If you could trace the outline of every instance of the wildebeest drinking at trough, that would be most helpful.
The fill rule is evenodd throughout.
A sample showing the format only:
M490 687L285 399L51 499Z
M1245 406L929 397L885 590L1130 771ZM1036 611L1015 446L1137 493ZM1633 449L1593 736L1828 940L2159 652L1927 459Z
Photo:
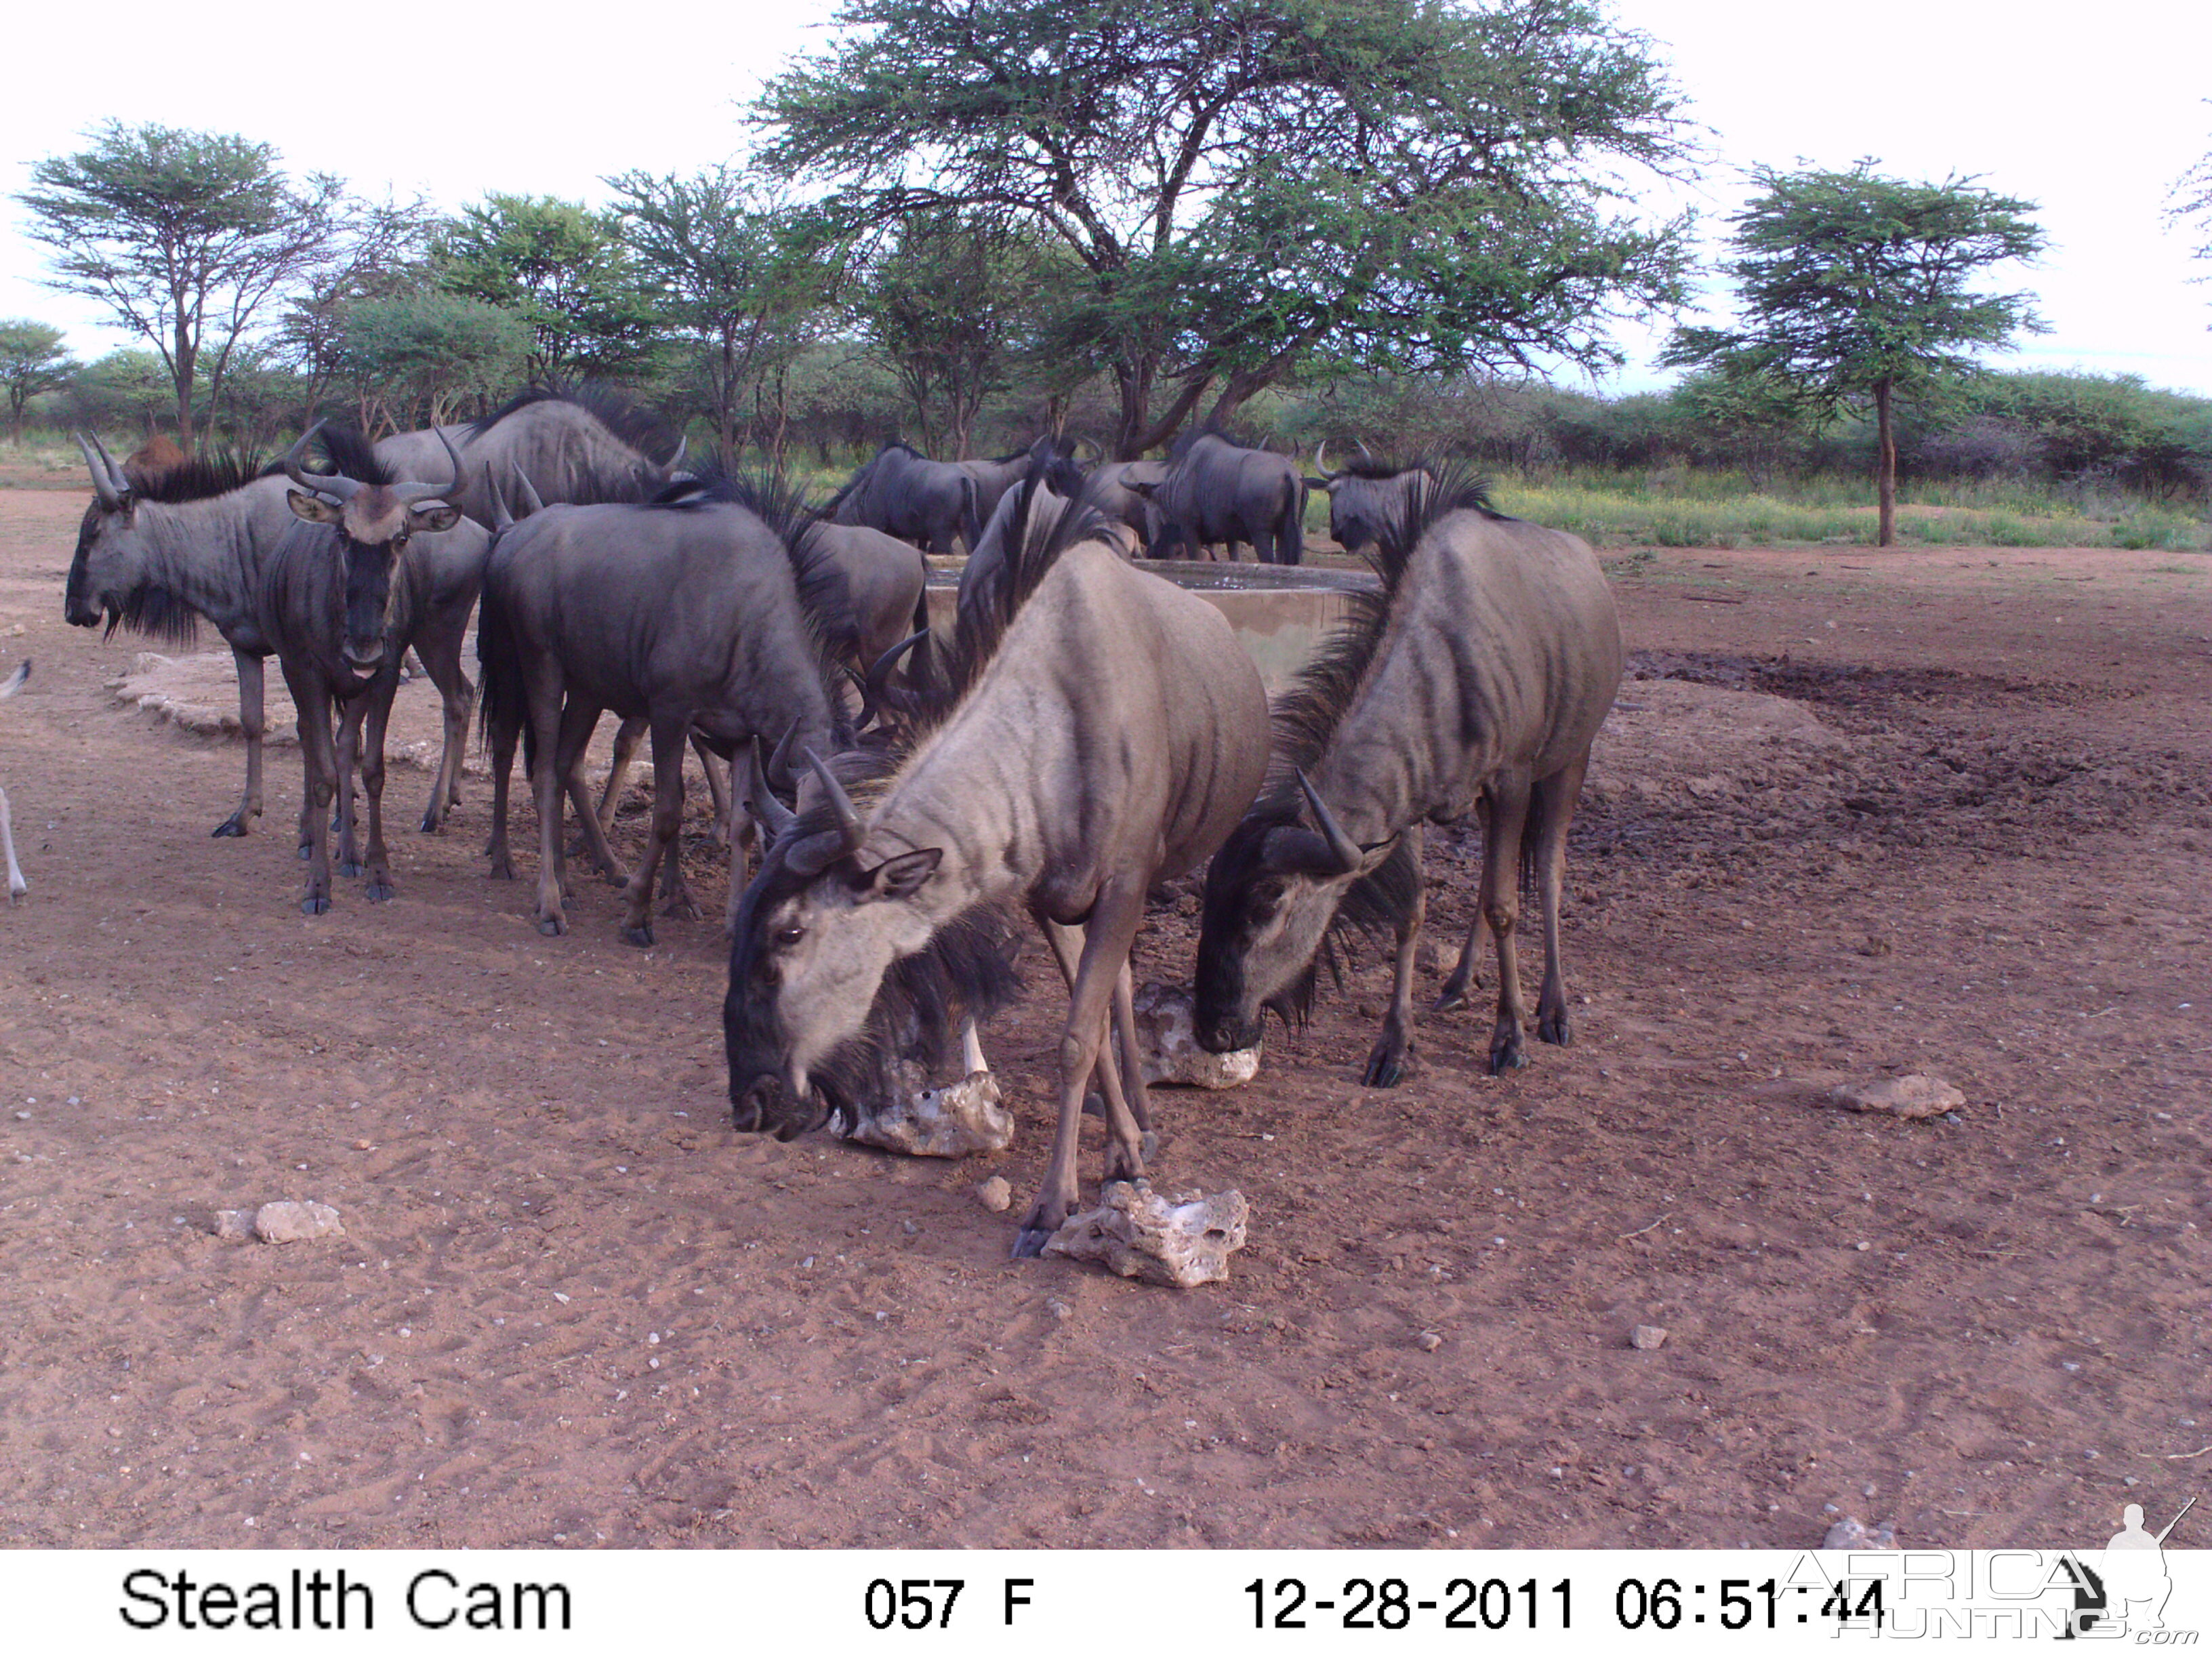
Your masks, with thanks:
M722 756L760 738L834 747L841 714L823 638L849 623L842 580L805 538L805 514L781 486L710 482L684 486L653 504L549 507L501 530L489 561L479 632L486 732L492 744L495 796L491 873L508 878L507 794L515 735L528 723L540 825L538 927L549 936L566 931L560 797L572 798L594 858L622 878L581 783L584 748L602 711L648 721L653 744L656 803L648 854L629 880L623 937L641 946L653 942L648 910L653 872L662 857L673 859L683 807L683 746L695 729ZM678 865L670 888L671 909L696 915Z
M1309 487L1327 492L1330 503L1330 535L1345 552L1356 554L1376 544L1389 527L1402 520L1410 505L1413 490L1431 476L1423 468L1399 468L1366 457L1344 468L1333 470L1327 466L1327 447L1324 442L1316 454L1317 477L1306 479Z
M1493 1073L1522 1064L1523 1006L1516 957L1519 869L1532 858L1546 950L1537 1035L1555 1043L1570 1037L1558 931L1565 839L1593 741L1617 691L1625 658L1616 609L1595 555L1578 538L1498 515L1476 483L1449 474L1418 483L1379 544L1383 586L1277 709L1280 770L1275 785L1231 836L1207 872L1195 988L1195 1032L1205 1048L1224 1053L1257 1040L1263 1006L1291 1016L1310 1005L1316 957L1334 922L1395 926L1397 947L1393 1000L1364 1073L1370 1086L1396 1084L1412 1059L1413 960L1423 915L1419 825L1481 811L1485 827L1479 920L1462 959L1468 969L1483 922L1495 933L1501 985L1489 1060Z
M155 471L118 468L98 440L80 440L96 495L83 518L64 592L64 619L76 626L125 626L170 643L189 644L204 617L233 649L246 753L246 780L239 807L212 830L216 836L243 836L264 810L264 660L274 649L260 612L263 575L276 548L299 525L287 498L294 487L280 468L261 476L236 459L196 457ZM459 629L422 642L426 665L445 702L448 743L421 827L433 832L441 823L458 779L473 691L461 668ZM365 440L349 427L324 426L321 440L338 473L356 479L384 477ZM304 823L299 831L303 853L310 840Z
M329 811L357 765L368 802L366 896L374 902L393 896L381 817L385 732L404 654L413 644L428 659L456 659L481 580L489 538L451 499L460 493L464 470L459 453L447 444L448 475L443 483L400 482L386 476L308 475L300 465L313 429L285 457L289 508L302 521L277 544L262 575L257 609L261 629L278 659L298 714L304 769L303 815L309 848L309 869L301 908L309 915L327 911L330 903ZM457 768L466 736L467 705L447 700L447 761ZM343 874L362 873L349 811L341 831ZM432 812L449 798L451 781L442 764L433 788Z
M1133 1049L1129 952L1152 884L1193 868L1218 846L1256 790L1266 769L1267 708L1257 672L1214 606L1128 564L1095 535L1098 520L1079 503L1021 549L989 614L961 619L940 715L890 761L890 772L858 807L834 771L816 757L817 799L781 833L743 900L734 930L725 1027L734 1125L789 1138L848 1108L869 1049L887 1039L873 1011L979 912L1024 903L1053 948L1071 989L1060 1047L1058 1126L1044 1187L1022 1223L1017 1253L1035 1255L1077 1202L1077 1145L1086 1084L1096 1068L1107 1103L1109 1178L1142 1176L1145 1092ZM1109 1042L1109 1024L1123 1034L1120 1057Z

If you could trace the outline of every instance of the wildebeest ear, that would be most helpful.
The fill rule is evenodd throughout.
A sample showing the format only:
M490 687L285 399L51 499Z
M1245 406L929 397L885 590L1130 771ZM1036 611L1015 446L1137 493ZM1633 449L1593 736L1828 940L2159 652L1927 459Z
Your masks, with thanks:
M288 491L288 501L295 514L302 520L309 523L329 524L338 522L343 508L319 496L302 490L294 489Z
M1302 875L1321 879L1370 873L1387 860L1399 839L1395 836L1376 843L1360 845L1360 860L1347 866L1323 834L1293 824L1270 830L1261 844L1262 866L1273 873Z
M932 847L894 857L861 877L867 896L885 899L903 899L915 892L933 875L941 861L943 849Z
M1310 489L1328 491L1331 482L1327 479L1306 475L1303 479L1304 485Z
M410 509L410 517L413 527L419 531L435 532L451 530L461 516L459 507L448 504L439 503L434 505L416 507Z

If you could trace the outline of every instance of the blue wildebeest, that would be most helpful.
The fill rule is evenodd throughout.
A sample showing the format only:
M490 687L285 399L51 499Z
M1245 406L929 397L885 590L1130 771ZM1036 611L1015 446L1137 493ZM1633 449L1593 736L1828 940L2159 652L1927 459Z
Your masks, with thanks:
M395 477L423 477L443 471L446 442L459 446L468 467L459 503L465 514L489 530L497 514L492 495L518 473L542 502L576 504L648 501L678 478L688 446L653 416L605 388L587 386L562 389L532 387L480 420L394 434L376 444L376 459Z
M1150 497L1158 514L1147 549L1152 557L1173 557L1185 545L1194 557L1200 547L1221 543L1233 562L1239 542L1251 542L1260 562L1296 565L1302 560L1304 483L1296 466L1285 457L1235 445L1218 432L1204 429L1177 441L1163 480L1156 485L1123 477L1129 488Z
M1055 522L1071 501L1085 494L1086 483L1080 469L1048 438L1040 438L1029 453L1028 487L1005 492L986 520L958 578L957 606L963 613L999 605L998 586L1013 567L1013 555ZM1117 520L1100 525L1095 532L1127 552L1115 536L1121 527Z
M1141 1176L1148 1110L1133 1040L1129 953L1152 884L1200 864L1232 827L1264 776L1267 711L1259 678L1216 608L1130 565L1094 535L1097 516L1079 505L1024 548L991 612L959 623L936 722L891 755L863 811L830 768L815 757L816 800L783 829L742 899L724 1018L734 1126L791 1138L850 1108L868 1053L882 1040L879 994L899 994L975 916L1022 903L1050 943L1071 990L1060 1052L1059 1124L1043 1188L1022 1223L1016 1253L1034 1255L1076 1203L1078 1135L1087 1080L1099 1077L1111 1139L1109 1178Z
M1617 612L1596 558L1581 539L1496 514L1476 483L1451 473L1415 485L1404 514L1383 533L1378 565L1385 583L1277 708L1278 781L1232 835L1207 872L1197 967L1195 1025L1200 1044L1221 1053L1257 1040L1263 1006L1302 1019L1310 1006L1317 955L1336 924L1395 927L1397 948L1393 1001L1364 1072L1370 1087L1396 1084L1412 1060L1413 965L1424 907L1419 869L1421 823L1480 811L1485 831L1479 914L1461 961L1467 971L1485 923L1495 933L1501 986L1489 1060L1493 1073L1522 1064L1523 1005L1515 950L1521 860L1532 860L1546 951L1537 1036L1555 1043L1570 1038L1558 929L1565 841L1593 740L1615 696L1625 659Z
M1346 553L1358 553L1378 542L1389 526L1403 520L1414 490L1432 475L1422 467L1399 468L1367 458L1334 471L1327 467L1325 442L1316 454L1316 465L1320 476L1306 478L1308 487L1327 491L1330 501L1330 536Z
M951 555L961 543L972 549L981 531L976 481L958 464L930 460L902 442L885 445L830 501L826 514L837 524L866 526L919 545L931 555Z
M1085 480L1093 502L1108 518L1119 521L1134 532L1140 550L1148 550L1158 525L1158 511L1139 484L1155 489L1167 478L1168 465L1158 460L1102 462L1089 470Z
M286 497L293 487L278 469L261 477L236 459L198 457L135 473L117 467L96 439L80 440L96 495L83 518L64 592L64 618L76 626L121 625L177 645L192 641L201 617L213 624L233 651L239 687L240 726L246 741L246 781L239 806L211 832L218 837L244 836L264 810L264 660L274 650L259 616L262 578L276 547L298 524ZM460 634L425 639L420 651L445 703L448 744L421 827L427 832L439 829L459 778L473 690L460 665ZM339 472L356 478L380 476L367 442L348 427L323 428L323 441ZM310 841L304 823L300 833L303 853Z
M1040 437L1026 448L990 459L968 459L951 463L974 480L976 487L975 514L978 525L987 523L1008 492L1016 489L1041 466L1071 460L1076 446L1073 438L1046 435Z
M456 660L481 581L489 538L454 504L465 469L452 446L443 483L397 481L386 475L308 474L300 464L313 430L285 456L289 508L301 521L276 544L262 574L256 610L262 633L276 654L297 710L304 767L303 811L309 842L309 867L301 908L319 915L330 905L329 812L357 768L369 804L366 861L356 857L352 813L342 815L341 874L367 873L366 896L374 902L393 896L381 816L385 733L405 652L413 645L425 656ZM457 763L466 733L467 704L447 700L447 756ZM442 766L432 793L434 812L451 786Z
M506 802L515 737L527 727L540 825L538 927L549 936L566 932L560 799L564 790L574 804L592 854L628 888L623 938L642 946L653 943L648 908L654 871L664 856L677 866L668 894L671 913L695 915L674 846L683 809L682 749L695 731L723 757L762 738L830 746L845 734L823 639L849 623L841 577L804 538L805 513L782 488L709 481L690 484L652 504L549 507L501 530L488 564L478 643L494 776L493 876L512 878ZM583 751L600 713L647 721L653 744L656 804L647 857L625 878L583 790Z

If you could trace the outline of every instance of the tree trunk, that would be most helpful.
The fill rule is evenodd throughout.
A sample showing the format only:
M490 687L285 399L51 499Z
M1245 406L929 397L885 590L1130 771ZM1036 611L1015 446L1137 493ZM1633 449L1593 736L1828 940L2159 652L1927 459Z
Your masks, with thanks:
M1878 546L1887 549L1894 544L1896 451L1892 414L1892 383L1886 379L1875 382L1874 392L1877 417L1878 453L1877 473L1878 504Z
M192 404L196 366L196 350L181 321L176 329L173 377L176 392L177 440L179 448L189 455L195 448Z

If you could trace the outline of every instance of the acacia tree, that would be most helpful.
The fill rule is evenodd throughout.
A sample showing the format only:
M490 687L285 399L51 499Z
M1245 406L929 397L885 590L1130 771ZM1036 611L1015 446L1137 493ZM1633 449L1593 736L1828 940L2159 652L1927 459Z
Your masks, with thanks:
M21 447L25 407L32 398L66 385L81 367L66 348L63 331L27 319L0 319L0 387L4 387L8 403L12 443Z
M658 319L614 216L592 212L579 203L493 193L443 227L434 238L432 255L446 291L514 311L531 327L533 343L528 367L533 380L550 381L579 374L624 373L639 368L653 353Z
M1686 221L1647 228L1624 217L1625 166L1670 168L1686 158L1675 94L1645 36L1612 24L1595 0L1498 0L1479 8L1425 0L1002 0L987 8L947 0L844 0L832 44L770 82L756 110L766 167L835 188L830 206L855 227L885 227L916 213L977 210L1026 223L1073 250L1082 280L1056 308L1059 337L1112 374L1119 399L1115 448L1131 457L1172 435L1212 390L1218 419L1321 348L1392 368L1522 366L1552 356L1592 367L1619 362L1601 331L1607 315L1679 302Z
M661 295L660 313L705 346L708 412L716 423L718 457L726 467L735 465L742 410L751 387L763 446L781 459L787 418L783 377L798 354L820 333L842 263L823 227L767 182L724 164L685 178L635 172L608 178L625 242Z
M1899 394L1923 393L1975 370L1976 351L2007 348L2016 333L2043 330L2025 295L1975 292L1971 285L1990 266L2033 258L2045 245L2041 230L2026 217L2038 204L1980 189L1971 177L1916 185L1879 176L1864 159L1847 171L1754 169L1752 180L1760 191L1731 221L1737 258L1723 267L1738 285L1740 328L1680 328L1660 356L1662 365L1714 368L1730 378L1772 380L1830 418L1845 407L1871 404L1877 422L1879 545L1894 544L1896 447L1893 404Z
M191 447L196 383L204 363L210 402L216 397L234 355L262 307L325 260L343 186L335 177L313 173L295 190L279 168L276 149L235 137L147 125L131 129L112 119L93 133L91 149L33 164L33 188L16 198L32 214L31 236L52 252L51 289L100 301L160 353L174 387L179 442Z
M2169 195L2166 216L2171 224L2195 221L2195 233L2202 239L2192 251L2192 258L2212 263L2212 152L2209 152L2176 180ZM2212 276L2197 280L2212 282Z

